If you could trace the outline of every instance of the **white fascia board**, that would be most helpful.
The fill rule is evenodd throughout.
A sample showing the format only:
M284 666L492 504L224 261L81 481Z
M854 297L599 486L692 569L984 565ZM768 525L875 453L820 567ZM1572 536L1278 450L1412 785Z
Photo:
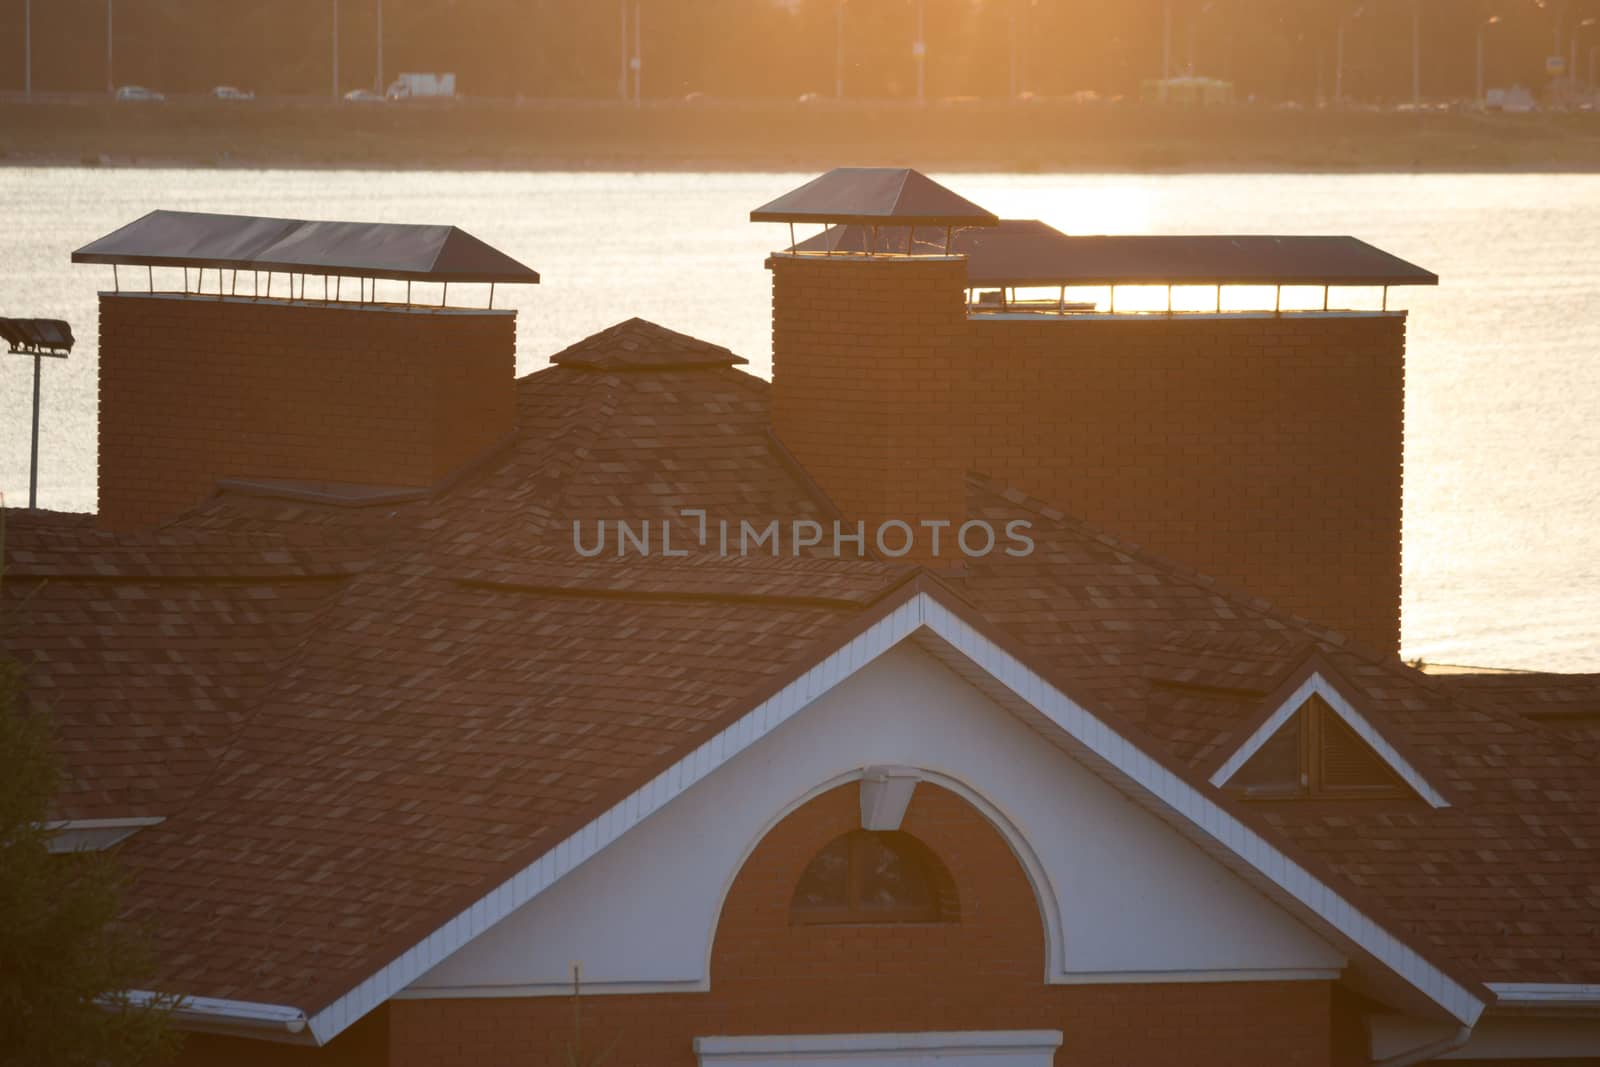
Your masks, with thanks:
M1244 764L1301 709L1313 694L1320 696L1339 717L1419 796L1434 809L1449 807L1449 802L1345 697L1318 672L1313 672L1250 736L1210 777L1211 784L1220 788L1225 785Z
M1009 653L983 636L924 593L928 628L1033 707L1111 771L1136 785L1154 803L1171 809L1225 847L1284 896L1297 902L1463 1024L1472 1025L1486 1006L1483 1000L1364 914L1359 909L1201 791L1146 754Z
M753 1067L790 1063L798 1065L833 1061L872 1064L894 1063L921 1064L949 1060L983 1063L1050 1064L1064 1037L1061 1030L1035 1030L1027 1031L971 1031L899 1033L768 1035L696 1037L692 1047L702 1067L721 1063L733 1067Z
M1526 983L1487 983L1488 987L1496 996L1498 1004L1505 1006L1569 1006L1600 1007L1600 984Z
M207 997L181 997L172 1013L181 1027L236 1033L253 1037L275 1036L280 1040L293 1040L306 1031L308 1019L303 1010L295 1007ZM140 1007L167 999L167 995L145 990L133 990L125 994L128 1003Z
M519 908L588 858L906 638L926 627L1074 739L1091 759L1143 790L1153 806L1170 808L1234 854L1288 897L1320 916L1328 925L1465 1024L1475 1021L1485 1005L1478 997L1365 916L1333 890L1219 806L960 619L926 592L918 592L749 712L449 920L309 1019L308 1027L322 1045L370 1011L402 991L433 966Z
M53 854L107 850L142 829L162 823L165 817L132 817L58 820L43 824L42 828L51 835L47 843L47 850Z

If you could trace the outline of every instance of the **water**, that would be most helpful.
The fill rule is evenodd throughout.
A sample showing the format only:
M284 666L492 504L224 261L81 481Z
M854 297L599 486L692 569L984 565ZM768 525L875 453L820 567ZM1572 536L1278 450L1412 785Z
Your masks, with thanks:
M1441 288L1396 292L1391 306L1410 306L1405 503L1404 654L1437 662L1600 672L1600 361L1592 358L1600 338L1600 177L1552 175L1129 176L959 175L944 180L1001 215L1040 218L1071 233L1349 232L1439 272ZM109 268L70 266L69 251L155 207L366 220L456 223L543 272L544 285L497 292L497 303L520 308L519 368L537 370L549 353L625 317L638 315L727 346L749 358L756 374L769 370L769 281L762 255L783 240L776 228L748 224L748 210L810 174L402 173L315 171L0 169L0 313L71 320L81 341L69 362L46 361L41 505L78 511L94 507L96 389L95 291L110 284ZM0 365L0 485L12 502L26 499L31 360L3 356Z

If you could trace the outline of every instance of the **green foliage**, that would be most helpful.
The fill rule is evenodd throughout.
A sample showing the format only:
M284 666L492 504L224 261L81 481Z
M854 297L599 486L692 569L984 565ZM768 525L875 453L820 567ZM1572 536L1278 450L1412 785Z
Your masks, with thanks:
M25 708L21 699L23 667L12 659L0 657L0 1067L113 1067L161 1063L176 1051L178 1034L169 1027L172 1002L133 1006L119 991L136 988L150 973L145 933L119 920L119 899L126 878L109 853L50 854L49 803L63 779L49 719L42 711Z

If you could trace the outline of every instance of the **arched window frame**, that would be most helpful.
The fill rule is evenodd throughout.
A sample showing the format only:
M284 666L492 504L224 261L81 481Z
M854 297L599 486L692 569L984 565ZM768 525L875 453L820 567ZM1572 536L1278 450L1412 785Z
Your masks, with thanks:
M900 831L873 831L857 829L833 837L809 859L794 887L790 903L790 918L792 925L936 924L958 922L960 905L953 880L936 855L913 835ZM867 870L877 849L888 848L915 873L925 891L926 900L898 906L870 905L865 900ZM814 866L833 848L846 848L845 900L837 906L805 905L798 900L801 888Z

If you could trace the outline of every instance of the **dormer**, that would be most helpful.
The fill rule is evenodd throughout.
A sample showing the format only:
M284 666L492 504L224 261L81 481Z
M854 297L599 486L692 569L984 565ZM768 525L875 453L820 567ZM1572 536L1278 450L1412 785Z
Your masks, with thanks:
M1247 800L1419 799L1434 808L1449 807L1449 802L1335 682L1327 669L1313 669L1286 699L1269 705L1270 711L1210 776L1211 783Z

